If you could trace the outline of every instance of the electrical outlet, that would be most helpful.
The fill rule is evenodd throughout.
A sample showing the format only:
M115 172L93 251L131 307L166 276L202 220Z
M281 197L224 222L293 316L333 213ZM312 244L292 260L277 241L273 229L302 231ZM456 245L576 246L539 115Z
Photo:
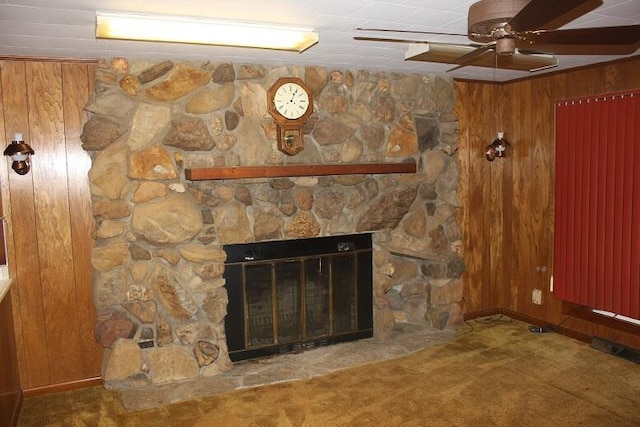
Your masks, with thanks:
M532 303L537 305L541 305L542 303L542 291L539 289L533 289L532 294Z

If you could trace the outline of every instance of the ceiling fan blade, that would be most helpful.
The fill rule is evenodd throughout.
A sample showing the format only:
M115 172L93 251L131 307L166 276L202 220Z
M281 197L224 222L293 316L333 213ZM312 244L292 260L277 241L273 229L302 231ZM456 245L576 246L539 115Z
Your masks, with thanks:
M462 56L451 61L452 64L465 65L469 63L495 47L495 41L494 43L486 44L479 47L463 55Z
M355 40L366 41L388 42L401 43L426 43L426 41L417 40L413 39L398 39L392 38L370 37L363 37L357 36L352 38Z
M525 55L521 54L507 55L494 55L485 51L484 54L478 56L463 66L474 66L525 71L535 71L548 68L553 67L558 65L558 60L552 56L546 55ZM425 43L414 44L410 44L405 55L405 60L451 64L457 59L477 50L477 46L469 45L423 42Z
M511 31L516 32L528 31L541 29L547 24L575 8L579 7L586 3L593 1L591 0L532 0L524 6L507 24Z
M629 25L627 26L606 27L567 29L547 31L543 30L530 32L523 35L524 39L535 44L548 44L593 45L633 45L640 42L640 25Z
M405 30L389 29L369 28L365 28L359 27L355 29L361 31L385 32L405 33L414 34L436 35L459 36L463 36L467 38L468 34L454 33L439 32L435 32L412 30Z

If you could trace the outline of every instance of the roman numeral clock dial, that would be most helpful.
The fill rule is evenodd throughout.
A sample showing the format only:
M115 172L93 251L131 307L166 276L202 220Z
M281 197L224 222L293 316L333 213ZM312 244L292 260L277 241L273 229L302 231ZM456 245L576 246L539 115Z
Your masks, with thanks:
M313 111L313 104L311 92L304 82L300 79L296 77L284 77L277 80L267 92L268 102L268 111L275 120L277 127L278 149L288 155L294 155L300 152L304 148L303 143L303 139L302 128Z

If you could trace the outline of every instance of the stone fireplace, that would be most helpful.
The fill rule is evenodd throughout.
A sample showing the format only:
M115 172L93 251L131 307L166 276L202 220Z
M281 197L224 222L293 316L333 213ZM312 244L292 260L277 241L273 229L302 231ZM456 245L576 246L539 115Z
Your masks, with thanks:
M397 322L425 323L440 329L457 325L461 320L462 285L459 279L464 268L458 218L456 143L457 137L453 82L444 77L327 69L322 67L299 68L205 62L148 61L113 58L100 61L96 69L94 95L85 110L90 114L81 138L93 161L89 175L95 224L95 244L92 253L94 302L98 311L96 338L104 347L103 378L108 388L132 388L213 376L234 366L229 356L225 326L229 296L225 276L225 245L370 233L373 241L373 336L383 345ZM275 125L266 108L266 90L276 79L285 76L300 76L313 91L315 111L305 126L305 149L291 158L277 151ZM193 181L185 179L185 168L263 165L391 163L416 162L417 173L319 176Z

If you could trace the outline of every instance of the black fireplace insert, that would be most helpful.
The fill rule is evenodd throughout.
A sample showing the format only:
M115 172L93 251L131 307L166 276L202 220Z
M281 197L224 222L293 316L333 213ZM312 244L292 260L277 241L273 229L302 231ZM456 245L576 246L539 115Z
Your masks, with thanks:
M224 275L229 299L228 312L225 323L229 355L232 361L248 359L302 350L319 346L371 337L373 333L372 286L372 246L370 233L318 238L228 245L222 246L227 255Z

